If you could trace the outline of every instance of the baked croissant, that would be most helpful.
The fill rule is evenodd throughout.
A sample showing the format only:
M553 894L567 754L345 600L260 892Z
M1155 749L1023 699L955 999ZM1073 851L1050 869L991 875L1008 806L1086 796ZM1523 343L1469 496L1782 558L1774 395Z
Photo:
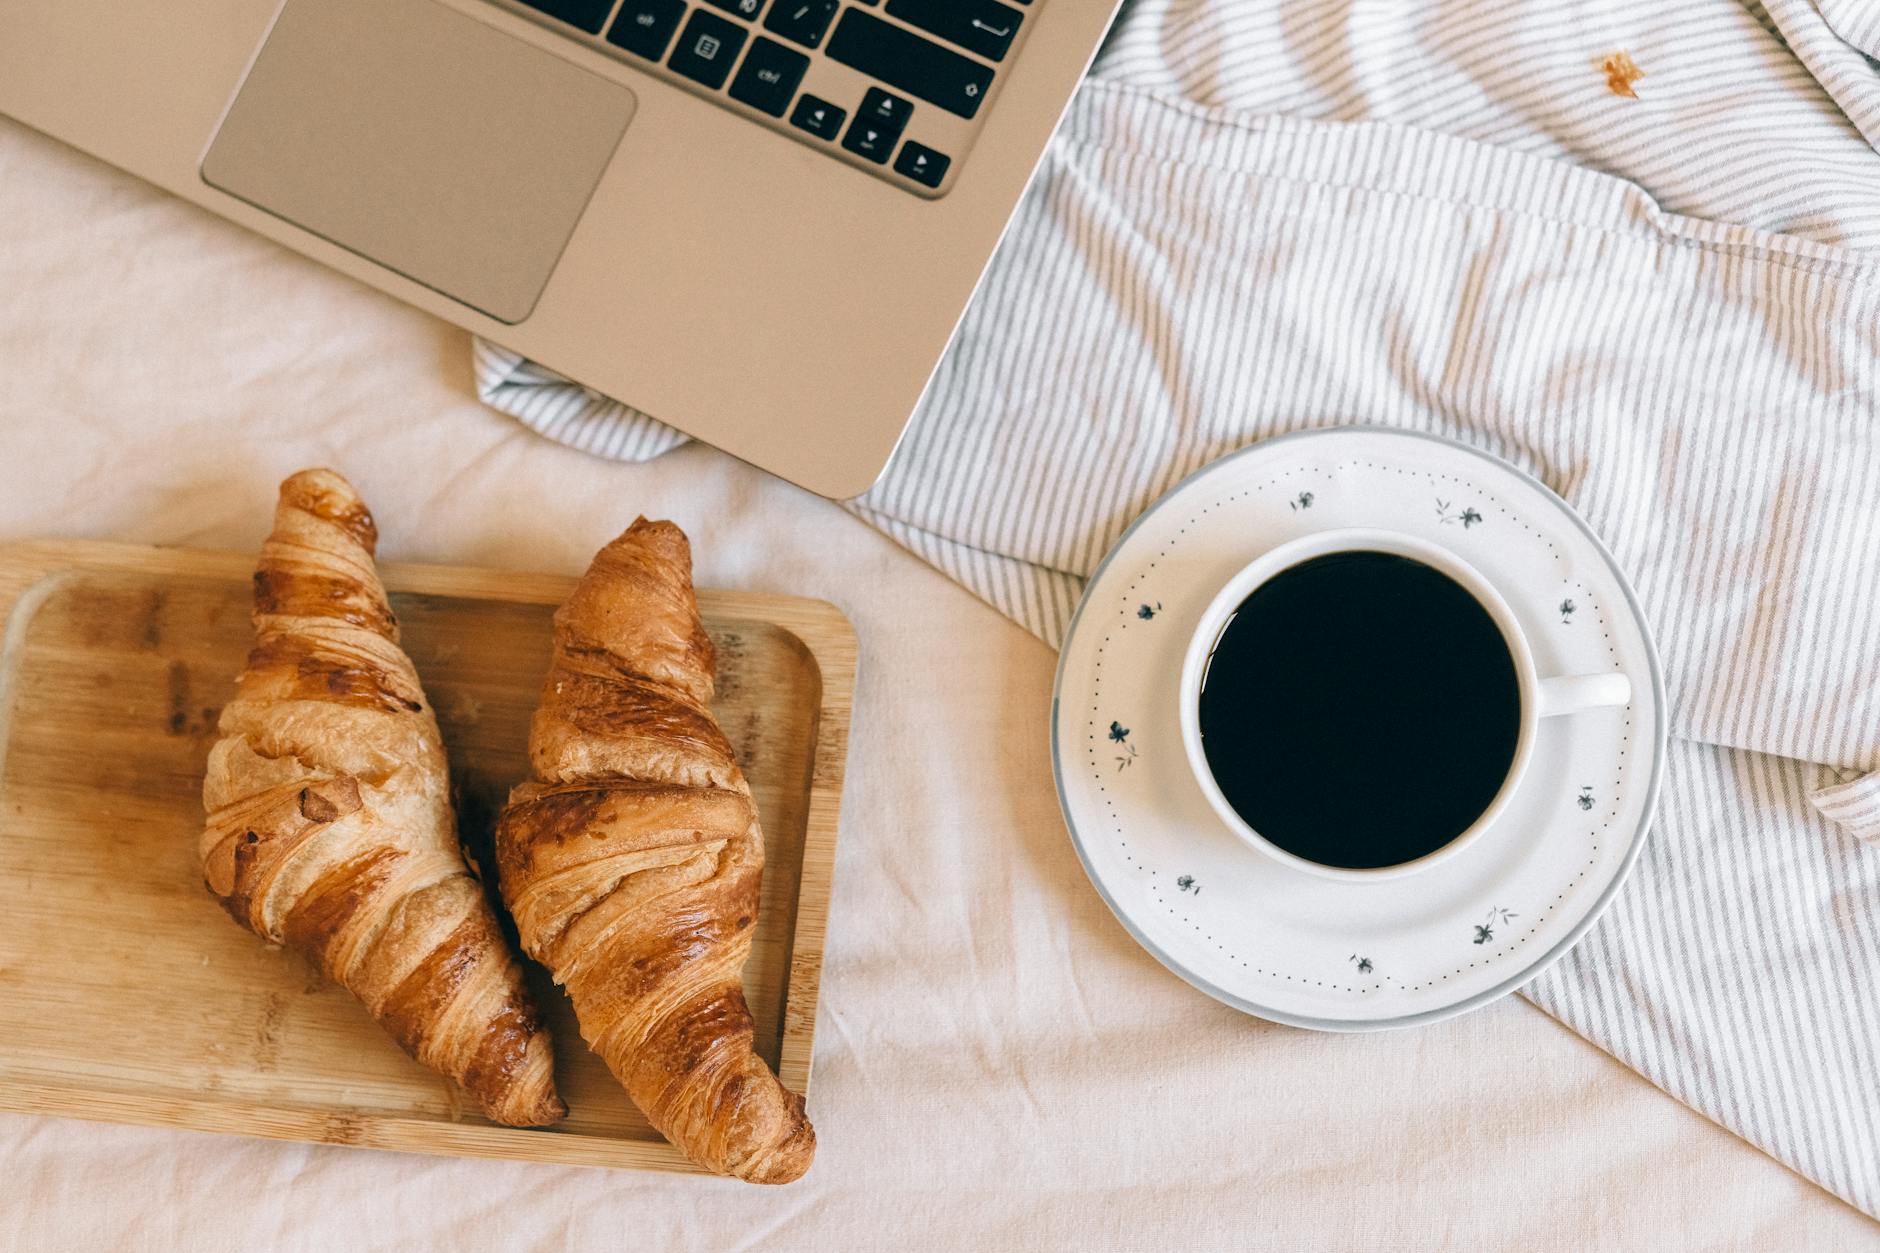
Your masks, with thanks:
M569 991L584 1036L657 1129L701 1167L756 1183L787 1183L805 1173L816 1142L800 1096L785 1089L753 1049L753 1025L740 982L759 901L763 846L756 807L729 744L708 709L714 688L714 651L697 613L687 538L673 523L640 520L604 549L554 619L556 649L529 741L533 779L514 788L496 834L499 885L527 950Z
M371 516L348 482L329 470L308 470L286 479L254 579L254 644L234 698L223 710L203 786L207 820L200 849L206 883L235 919L264 939L305 951L361 1002L409 1054L455 1081L497 1122L521 1126L551 1123L567 1112L554 1091L551 1049L488 898L466 867L456 835L440 734L411 663L398 645L398 630L372 560L377 537Z

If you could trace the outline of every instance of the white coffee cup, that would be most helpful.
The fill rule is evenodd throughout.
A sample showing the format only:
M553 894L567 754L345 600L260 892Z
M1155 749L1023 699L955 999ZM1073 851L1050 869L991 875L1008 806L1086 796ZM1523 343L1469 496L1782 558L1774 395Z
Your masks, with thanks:
M1621 673L1540 677L1531 647L1509 606L1487 579L1445 547L1411 536L1384 530L1352 528L1318 533L1273 548L1232 577L1205 610L1185 655L1180 680L1180 721L1184 747L1193 773L1209 803L1229 829L1254 848L1286 864L1320 876L1374 882L1424 869L1454 856L1476 840L1506 808L1530 762L1540 719L1630 703L1631 682ZM1215 779L1204 752L1200 724L1200 699L1209 664L1224 631L1246 598L1273 577L1304 562L1337 552L1380 552L1410 558L1443 573L1470 593L1491 617L1506 643L1517 677L1520 710L1516 747L1506 775L1493 800L1469 827L1445 845L1414 860L1385 867L1356 869L1330 866L1300 857L1261 837L1229 803Z

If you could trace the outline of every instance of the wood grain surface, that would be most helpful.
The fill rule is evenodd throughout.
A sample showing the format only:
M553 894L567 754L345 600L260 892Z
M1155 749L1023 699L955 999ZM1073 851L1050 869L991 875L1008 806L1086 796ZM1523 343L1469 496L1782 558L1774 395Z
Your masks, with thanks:
M66 541L0 546L0 1005L0 1109L405 1150L620 1167L692 1170L642 1118L580 1038L566 997L531 965L531 983L556 1038L558 1083L571 1115L553 1130L525 1131L491 1125L445 1080L405 1056L352 999L298 954L267 946L226 918L199 881L200 783L218 712L249 649L250 555ZM857 650L850 624L832 605L808 599L704 590L698 598L719 654L717 713L760 804L768 853L759 918L745 981L761 1052L789 1087L806 1095ZM449 750L466 846L477 852L510 785L525 776L527 727L549 659L551 611L575 584L567 577L387 563L381 570Z

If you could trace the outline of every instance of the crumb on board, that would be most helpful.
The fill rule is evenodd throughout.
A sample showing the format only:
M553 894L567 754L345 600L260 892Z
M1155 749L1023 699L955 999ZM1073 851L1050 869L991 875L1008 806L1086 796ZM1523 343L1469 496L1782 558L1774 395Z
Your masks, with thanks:
M1646 73L1638 66L1627 52L1620 50L1605 57L1600 64L1600 68L1606 75L1606 86L1613 94L1634 99L1639 98L1632 85Z

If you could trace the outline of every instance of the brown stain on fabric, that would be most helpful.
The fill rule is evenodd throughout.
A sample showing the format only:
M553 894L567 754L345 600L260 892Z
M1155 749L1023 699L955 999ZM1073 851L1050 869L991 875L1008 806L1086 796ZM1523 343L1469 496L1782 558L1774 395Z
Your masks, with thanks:
M1626 98L1639 99L1633 84L1645 74L1626 51L1618 50L1601 60L1599 68L1606 74L1606 87L1612 94Z

